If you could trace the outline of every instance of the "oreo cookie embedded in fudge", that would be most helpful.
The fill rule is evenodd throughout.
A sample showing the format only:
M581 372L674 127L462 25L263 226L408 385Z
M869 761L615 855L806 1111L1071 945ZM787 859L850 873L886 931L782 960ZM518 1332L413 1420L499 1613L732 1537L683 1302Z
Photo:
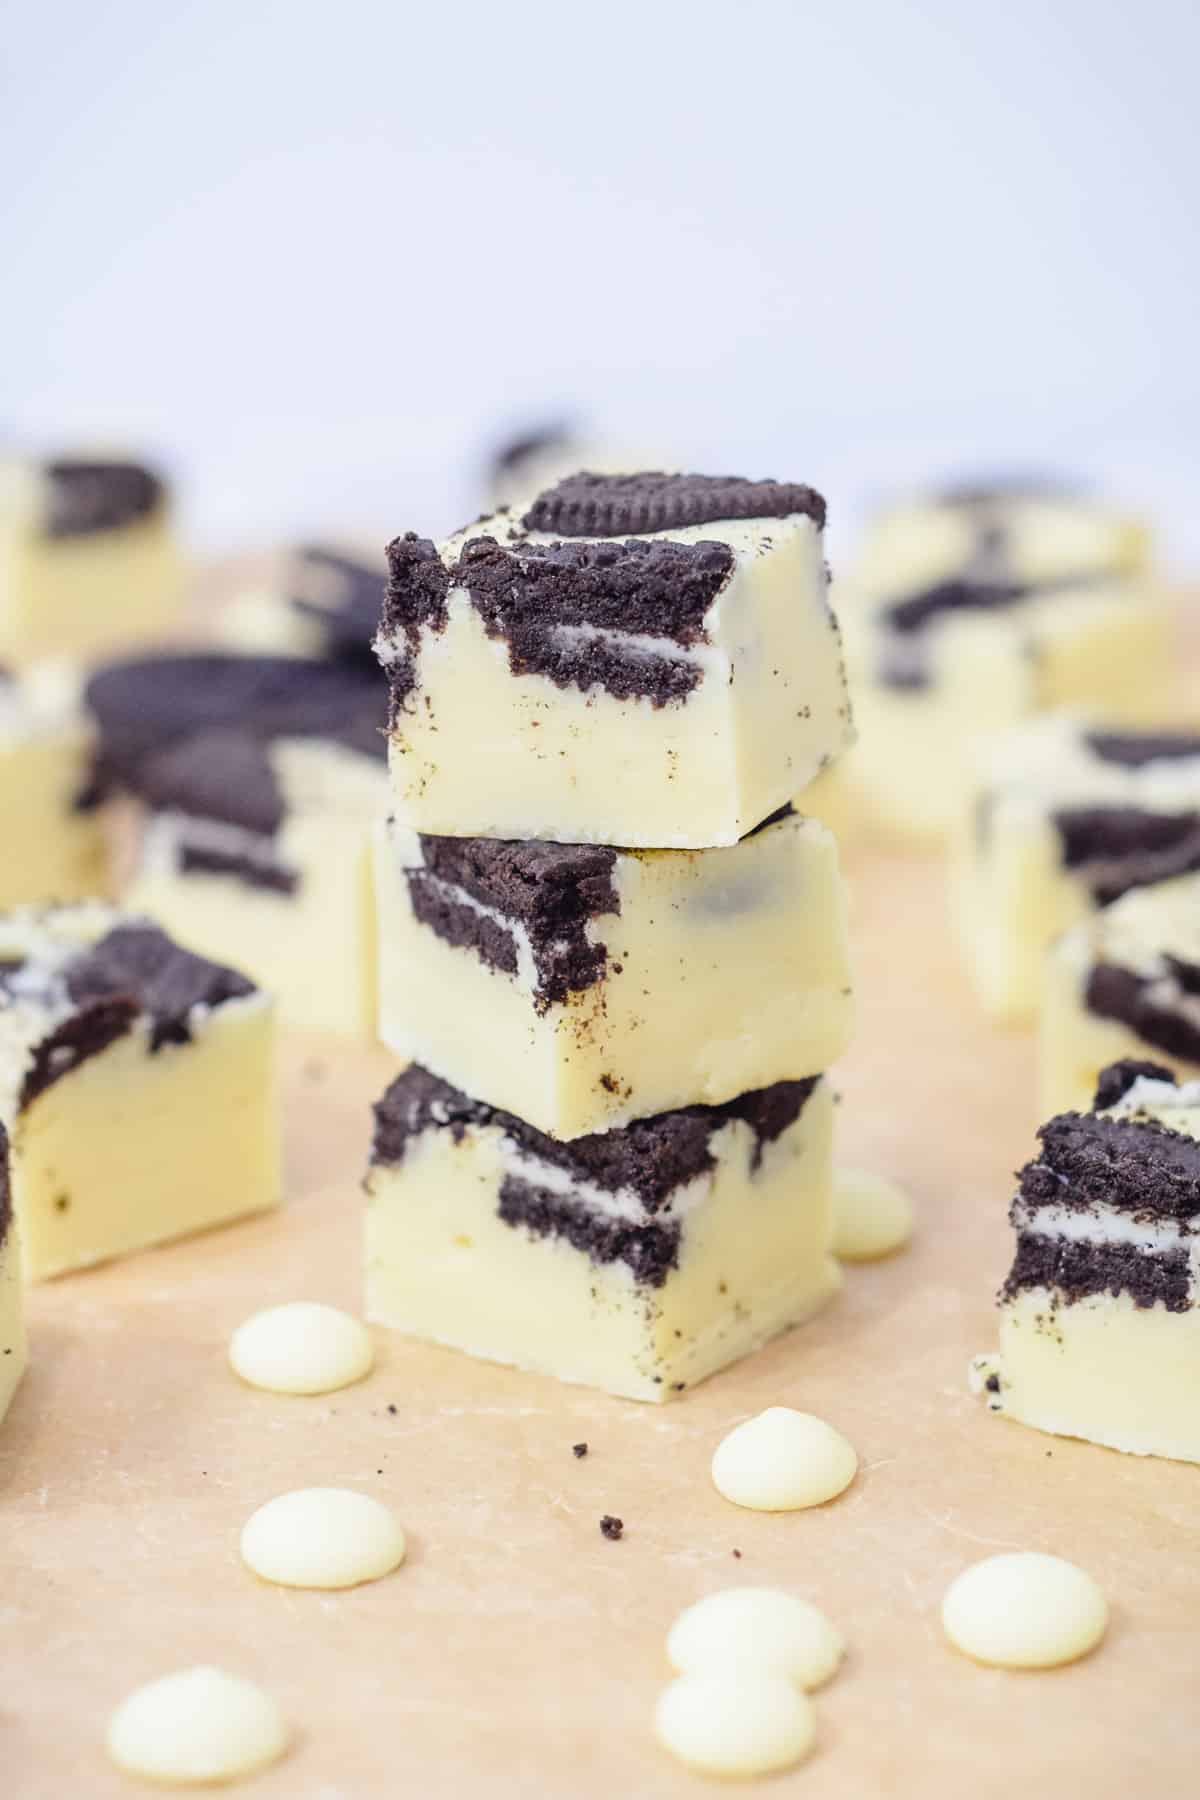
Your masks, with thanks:
M520 1115L558 1138L573 1138L696 1101L717 1102L785 1077L819 1072L844 1051L852 1020L844 896L833 838L821 824L785 809L735 846L699 853L421 835L393 821L378 836L376 853L382 1038L403 1058L424 1063L462 1088Z
M0 917L0 1057L8 1090L0 1107L11 1123L12 1189L27 1275L36 1280L273 1206L278 1196L278 1151L273 1089L273 1014L269 1000L241 973L192 954L148 921L95 903L11 913Z
M743 1095L720 1107L686 1107L564 1145L509 1114L488 1107L414 1065L397 1078L376 1107L376 1131L367 1183L367 1309L373 1320L498 1360L643 1399L665 1400L819 1307L838 1283L830 1245L829 1154L830 1094L818 1077Z
M695 848L734 842L801 788L848 740L850 728L838 633L826 601L821 534L824 503L806 486L686 475L573 476L533 500L523 514L497 513L439 547L411 532L389 546L390 577L377 647L391 686L394 809L406 825L433 834Z
M1039 1131L1040 1152L1022 1171L1010 1214L1017 1236L1014 1260L1000 1296L1001 1354L977 1359L972 1378L992 1409L1054 1433L1085 1438L1126 1451L1200 1461L1200 1427L1194 1402L1200 1363L1196 1275L1200 1257L1200 1082L1179 1086L1161 1067L1128 1061L1101 1073L1099 1099L1113 1102L1103 1110L1058 1114Z

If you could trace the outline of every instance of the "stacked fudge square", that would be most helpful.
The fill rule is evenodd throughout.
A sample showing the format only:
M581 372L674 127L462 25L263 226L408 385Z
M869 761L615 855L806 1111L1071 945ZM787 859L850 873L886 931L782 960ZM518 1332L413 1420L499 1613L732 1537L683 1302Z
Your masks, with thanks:
M848 742L851 726L837 625L827 601L822 498L804 485L685 475L579 475L436 545L410 533L394 541L378 650L391 686L390 815L377 837L381 1037L408 1065L379 1101L367 1188L367 1309L374 1321L486 1357L647 1401L668 1399L817 1309L838 1285L831 1240L831 1093L824 1072L845 1047L851 1026L844 902L833 839L803 813L803 789Z

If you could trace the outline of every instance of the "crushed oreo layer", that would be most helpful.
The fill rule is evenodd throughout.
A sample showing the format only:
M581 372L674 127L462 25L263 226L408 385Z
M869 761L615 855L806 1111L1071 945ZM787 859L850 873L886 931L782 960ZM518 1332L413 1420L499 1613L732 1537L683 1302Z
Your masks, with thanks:
M447 942L472 949L483 961L512 975L517 969L516 941L504 924L462 901L462 895L520 925L527 937L537 973L535 1003L541 1010L601 981L608 963L605 945L589 941L585 927L590 919L620 912L614 879L616 851L604 846L420 836L424 867L407 871L408 888L415 916Z
M1061 844L1063 866L1081 872L1097 905L1107 906L1127 892L1200 869L1200 812L1165 813L1131 806L1112 805L1060 808L1050 815Z
M410 1140L429 1130L449 1130L457 1142L471 1127L499 1129L518 1152L607 1192L631 1191L641 1204L646 1218L632 1227L584 1209L571 1207L570 1199L536 1187L535 1175L511 1177L523 1194L510 1193L508 1206L523 1209L521 1224L566 1236L565 1210L573 1213L572 1229L586 1234L576 1245L600 1260L638 1261L645 1271L661 1266L665 1274L670 1219L656 1219L679 1188L716 1168L710 1140L728 1123L741 1119L753 1132L752 1171L759 1167L766 1145L781 1136L800 1115L819 1078L780 1083L748 1093L720 1106L692 1106L636 1121L629 1126L564 1142L548 1137L520 1119L467 1096L416 1064L398 1076L376 1106L372 1162L384 1166L403 1162ZM628 1229L644 1232L653 1227L658 1234L634 1247L621 1234Z
M1174 957L1164 956L1162 973L1148 976L1116 964L1098 963L1090 970L1084 992L1085 1006L1093 1015L1123 1024L1149 1046L1191 1063L1200 1063L1200 968Z
M52 539L87 535L121 528L152 515L164 503L165 489L161 479L148 468L131 462L72 459L56 459L43 465L49 493L43 531Z
M100 742L94 787L105 793L120 786L151 799L151 803L257 829L248 819L265 819L272 810L272 780L262 747L284 738L322 738L378 759L386 754L387 689L376 668L293 658L200 653L150 656L109 664L92 676L85 689L86 703L97 724ZM217 766L206 774L198 741L218 754Z
M1174 1082L1174 1072L1163 1065L1147 1060L1125 1058L1109 1065L1100 1072L1093 1101L1093 1110L1101 1111L1115 1106L1141 1078Z
M524 1227L535 1236L561 1238L596 1263L624 1262L640 1285L660 1288L678 1262L682 1225L676 1220L634 1222L610 1218L580 1207L568 1197L548 1190L508 1173L502 1180L497 1213L505 1224Z
M1018 1173L1019 1190L1013 1206L1029 1214L1049 1205L1086 1213L1100 1207L1124 1213L1147 1223L1165 1219L1185 1221L1200 1213L1200 1141L1150 1120L1070 1112L1054 1117L1040 1129L1041 1153Z
M189 841L185 835L180 840L177 853L177 867L182 874L210 874L228 877L247 887L290 897L299 892L300 876L295 870L276 860L206 843Z
M1190 1308L1190 1256L1185 1248L1158 1251L1131 1244L1078 1242L1024 1231L1018 1235L1014 1262L999 1296L1005 1301L1030 1288L1047 1288L1069 1303L1093 1294L1127 1295L1141 1309L1162 1303L1169 1312L1182 1312Z
M157 926L139 923L116 927L70 963L64 972L69 999L81 1006L118 999L127 1000L152 1019L150 1050L191 1041L190 1015L195 1007L213 1008L255 992L255 984L239 972L195 954L178 945Z
M408 703L416 684L415 662L421 629L444 630L450 587L465 588L490 637L507 642L509 667L515 675L540 674L560 686L586 690L598 686L619 699L646 698L657 706L685 700L702 678L696 662L671 653L670 645L689 648L705 641L704 618L734 569L733 554L725 544L630 539L624 542L531 544L523 540L506 547L487 536L468 540L453 568L443 564L431 542L409 536L388 546L390 574L384 608L383 637L404 638L409 655L387 661L394 713ZM661 640L663 650L625 641L634 637Z
M326 655L361 664L374 671L373 639L380 623L385 579L382 569L320 544L300 548L293 573L290 603L295 611L319 624L324 634Z
M1084 743L1095 756L1104 762L1138 770L1156 761L1174 761L1200 758L1200 734L1182 731L1141 731L1096 729L1085 732Z
M0 1247L4 1246L11 1224L13 1215L9 1157L9 1144L8 1135L3 1123L0 1123Z
M820 530L825 525L826 505L823 497L808 485L767 480L656 472L617 475L583 472L569 476L536 498L523 521L527 529L573 538L602 538L681 529L723 521L784 518L799 514L811 518Z

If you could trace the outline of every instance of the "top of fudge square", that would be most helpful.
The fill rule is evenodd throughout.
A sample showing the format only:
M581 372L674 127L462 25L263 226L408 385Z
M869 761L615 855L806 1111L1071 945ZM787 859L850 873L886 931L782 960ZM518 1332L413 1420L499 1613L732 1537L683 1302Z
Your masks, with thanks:
M1166 1067L1129 1058L1102 1071L1093 1112L1060 1114L1039 1129L1040 1153L1020 1171L1010 1217L1018 1233L1017 1256L1002 1293L1005 1299L1029 1287L1051 1287L1068 1301L1103 1292L1129 1295L1139 1307L1161 1302L1171 1311L1187 1308L1192 1295L1194 1254L1200 1228L1200 1082L1179 1084Z
M325 654L336 660L360 661L374 669L372 642L381 617L385 577L384 564L327 544L310 544L299 547L292 558L287 580L289 605L303 617L316 623L322 634Z
M543 674L561 686L599 684L618 698L648 697L657 704L684 699L703 677L699 664L653 653L658 646L695 646L706 639L705 618L733 573L739 556L768 554L772 527L801 521L820 532L825 522L825 502L813 489L799 484L656 472L610 476L585 472L568 477L533 499L524 515L504 509L459 533L441 547L410 532L388 546L389 577L377 650L388 671L396 703L406 701L414 678L398 642L415 654L421 631L444 629L451 590L464 588L491 636L507 639L513 672ZM632 641L642 654L621 653Z
M47 1088L133 1029L139 1018L145 1022L148 1053L189 1042L202 1015L257 992L255 984L238 971L189 952L150 921L94 901L71 906L18 909L0 917L0 1091L0 1112L11 1118Z
M161 475L139 462L117 459L83 458L56 458L42 465L44 488L43 532L50 538L59 539L107 532L125 527L155 515L165 505L166 491Z
M318 739L382 761L385 753L386 688L376 667L278 657L203 653L144 657L105 665L86 684L85 699L99 729L98 786L127 788L156 808L217 820L268 835L281 825L286 808L267 747L283 740Z

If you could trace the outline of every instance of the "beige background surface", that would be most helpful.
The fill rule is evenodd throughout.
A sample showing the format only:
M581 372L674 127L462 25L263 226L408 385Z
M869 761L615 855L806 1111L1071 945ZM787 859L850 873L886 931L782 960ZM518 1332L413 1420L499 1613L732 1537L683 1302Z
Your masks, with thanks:
M290 1198L283 1214L59 1283L33 1298L33 1366L0 1440L0 1791L7 1800L105 1800L137 1790L104 1762L106 1716L131 1687L174 1667L205 1659L258 1679L278 1695L300 1731L293 1756L244 1790L266 1800L627 1795L670 1800L704 1790L654 1746L648 1718L665 1671L661 1640L678 1607L731 1581L783 1583L818 1601L845 1628L853 1653L819 1702L820 1742L811 1762L770 1789L812 1796L929 1795L1011 1800L1023 1787L1105 1800L1151 1784L1158 1795L1190 1793L1200 1755L1200 1471L1049 1439L988 1416L964 1391L967 1358L993 1339L990 1296L1004 1268L1010 1173L1032 1148L1032 1045L990 1032L972 1007L948 949L938 865L876 855L851 861L862 1014L859 1044L844 1070L843 1151L902 1178L920 1207L920 1234L906 1255L849 1274L845 1294L818 1320L663 1410L615 1401L379 1334L379 1368L365 1384L323 1400L278 1398L239 1387L223 1361L229 1331L255 1307L300 1296L357 1305L360 1174L370 1101L387 1079L387 1060L339 1056L329 1044L287 1047ZM1078 1557L1105 1586L1115 1609L1110 1639L1088 1663L1041 1677L976 1669L942 1644L937 1611L946 1582L975 1557L1021 1546ZM391 1500L412 1536L409 1564L386 1582L338 1596L261 1586L238 1564L237 1533L251 1510L279 1490L315 1483L350 1484ZM859 1448L863 1470L846 1496L821 1511L777 1517L741 1513L718 1497L706 1475L712 1445L733 1422L775 1401L811 1409L837 1423ZM610 1544L597 1530L603 1512L624 1517L625 1540Z

